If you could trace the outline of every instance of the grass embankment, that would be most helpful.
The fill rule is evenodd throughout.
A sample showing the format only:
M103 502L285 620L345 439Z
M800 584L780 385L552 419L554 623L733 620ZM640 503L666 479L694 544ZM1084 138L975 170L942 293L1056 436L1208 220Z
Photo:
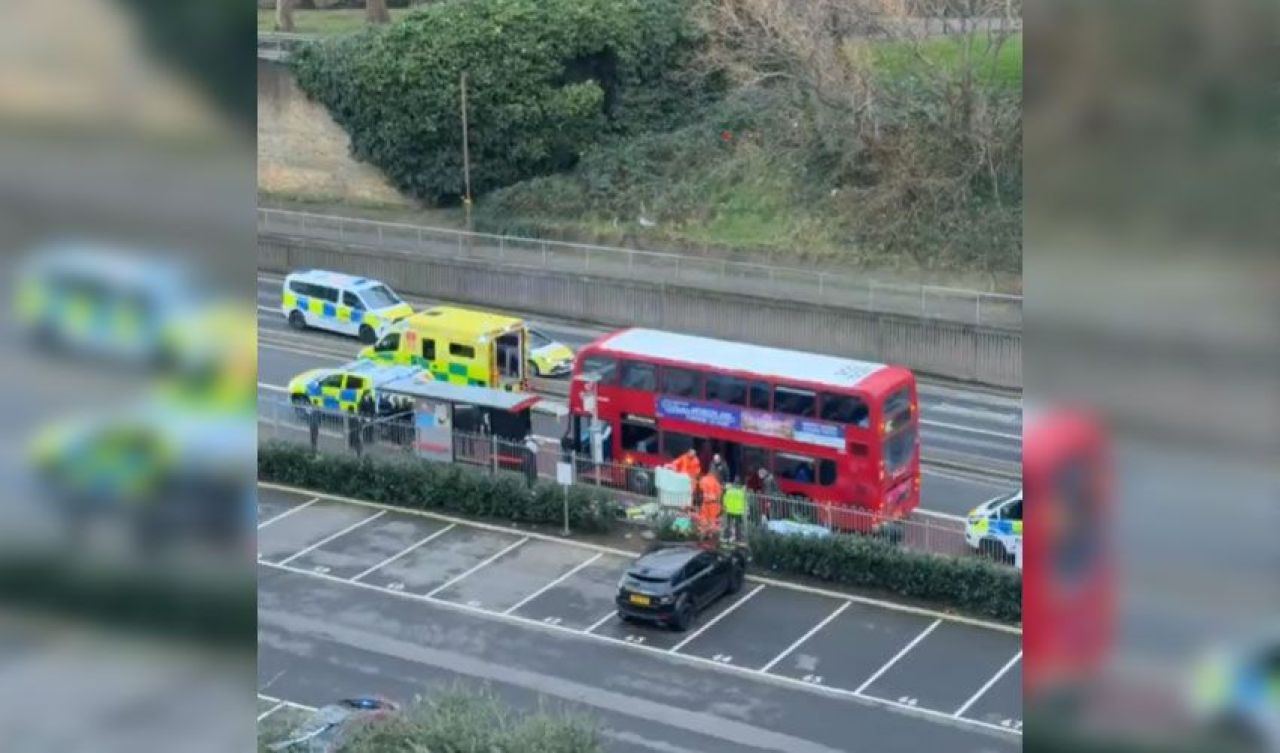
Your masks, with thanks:
M344 9L323 10L307 9L294 9L293 16L295 28L292 33L328 36L341 34L359 30L367 25L364 8ZM259 32L275 32L275 10L258 9L257 28ZM412 9L404 8L391 8L390 13L393 22L401 20Z
M795 263L858 267L915 274L927 269L975 273L971 282L1010 281L1015 288L1021 257L1014 247L997 258L976 259L982 250L941 252L947 232L935 243L926 234L917 253L888 252L865 240L868 217L858 211L864 200L873 200L872 189L837 176L828 163L839 157L818 153L794 115L793 104L758 93L732 95L697 123L665 133L648 134L607 143L587 151L578 165L569 172L525 181L481 198L477 205L478 226L491 231L696 252L751 252ZM942 71L954 72L969 53L978 62L972 66L974 76L1009 94L1022 90L1022 45L1020 35L1008 39L998 51L987 51L985 38L966 51L966 39L935 39L916 50L899 43L878 43L872 53L878 73L896 86L912 87ZM964 226L966 212L982 210L969 206L946 220Z

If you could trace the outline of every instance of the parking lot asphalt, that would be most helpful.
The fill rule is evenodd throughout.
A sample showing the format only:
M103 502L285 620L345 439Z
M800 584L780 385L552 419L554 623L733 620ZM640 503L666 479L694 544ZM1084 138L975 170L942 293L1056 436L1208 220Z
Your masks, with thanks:
M1018 631L775 582L750 581L740 593L712 605L686 633L620 622L612 598L630 557L608 550L519 531L260 487L259 491L260 692L270 696L315 706L349 693L379 693L404 699L433 686L478 682L524 706L536 707L551 698L601 719L610 750L903 750L996 751L1021 747L1021 636Z

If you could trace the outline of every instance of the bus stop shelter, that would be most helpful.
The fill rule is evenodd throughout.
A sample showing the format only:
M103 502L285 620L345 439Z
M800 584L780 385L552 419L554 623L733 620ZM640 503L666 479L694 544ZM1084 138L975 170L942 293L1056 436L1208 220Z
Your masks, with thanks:
M382 394L409 399L412 405L413 451L420 457L441 462L470 462L506 465L521 463L520 451L532 428L531 410L543 400L538 395L428 380L417 376L398 379L382 385L379 390Z

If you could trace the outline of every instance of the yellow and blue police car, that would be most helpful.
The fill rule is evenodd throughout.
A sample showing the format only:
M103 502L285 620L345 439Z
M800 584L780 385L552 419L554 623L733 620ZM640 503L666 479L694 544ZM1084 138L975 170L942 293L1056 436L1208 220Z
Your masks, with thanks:
M966 518L965 539L970 548L984 555L1004 560L1012 560L1022 543L1023 529L1023 508L1022 489L1012 493L996 497L971 510Z
M551 338L541 330L529 326L528 330L529 344L529 363L532 375L540 377L558 377L567 376L571 371L575 355L574 351L564 344Z
M415 366L381 364L370 360L360 359L336 368L322 368L312 369L296 376L286 386L292 402L296 405L310 405L327 410L354 413L365 394L393 381L420 373L424 370Z
M281 311L292 326L298 329L311 327L359 337L364 343L373 343L389 331L395 323L413 314L411 307L386 285L376 280L321 270L310 270L289 274L283 283Z
M179 262L149 257L131 250L78 242L55 242L36 247L20 265L14 277L17 286L14 297L16 322L22 334L37 347L129 362L150 363L159 360L169 346L167 328L176 316L200 305L199 285L193 284L190 269Z

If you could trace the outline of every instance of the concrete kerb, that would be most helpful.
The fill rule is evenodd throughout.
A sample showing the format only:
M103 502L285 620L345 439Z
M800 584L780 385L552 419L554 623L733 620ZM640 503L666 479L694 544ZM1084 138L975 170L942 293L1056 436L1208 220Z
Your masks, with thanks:
M569 539L533 531L471 520L430 511L401 507L336 495L317 492L312 490L269 482L258 482L259 487L293 494L314 496L324 499L376 509L404 513L492 532L529 538L633 559L638 552L620 548ZM1015 635L1023 634L1020 626L1010 625L878 599L757 575L749 574L747 580L777 588L816 595L954 623L967 625Z

